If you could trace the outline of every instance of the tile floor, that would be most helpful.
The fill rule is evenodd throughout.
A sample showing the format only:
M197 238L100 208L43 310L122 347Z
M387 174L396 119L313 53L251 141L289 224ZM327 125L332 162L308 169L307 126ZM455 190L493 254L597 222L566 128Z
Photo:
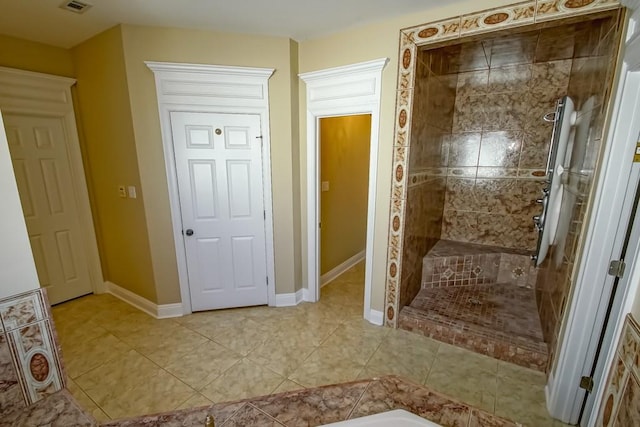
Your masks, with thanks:
M63 351L63 358L69 378L69 390L99 421L196 406L297 389L389 374L397 374L485 410L530 426L563 426L547 416L544 401L544 374L500 361L405 331L374 326L361 319L363 295L363 264L359 264L322 289L321 302L285 308L260 307L199 313L175 319L157 320L109 295L89 296L53 307L53 313Z

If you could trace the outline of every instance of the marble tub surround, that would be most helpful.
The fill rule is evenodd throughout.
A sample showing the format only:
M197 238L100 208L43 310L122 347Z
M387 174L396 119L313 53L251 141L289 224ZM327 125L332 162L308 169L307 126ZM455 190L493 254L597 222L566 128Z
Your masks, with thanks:
M68 391L64 389L47 396L35 403L25 408L18 408L10 413L4 414L0 418L0 426L23 427L43 426L58 427L93 427L99 425L97 421L82 408Z
M544 403L544 376L539 372L499 361L416 334L398 329L376 327L363 320L364 264L360 264L321 289L321 302L283 308L258 307L198 313L175 319L156 320L109 295L90 296L56 306L53 310L69 376L68 389L87 412L100 421L205 406L263 395L395 374L493 414L528 425L548 427L563 426L549 418Z
M47 297L45 289L38 289L33 291L0 300L0 390L2 391L0 399L0 416L30 405L65 388L65 379Z
M216 404L212 406L111 422L102 425L106 427L165 426L201 426L207 414L213 415L217 426L316 426L371 415L396 409L403 409L446 427L470 426L513 427L520 425L453 400L420 385L395 376L386 376L381 378L327 386L260 397L238 402Z
M598 414L596 425L606 427L620 427L640 425L640 326L630 313L626 318L614 359L610 368L605 391Z

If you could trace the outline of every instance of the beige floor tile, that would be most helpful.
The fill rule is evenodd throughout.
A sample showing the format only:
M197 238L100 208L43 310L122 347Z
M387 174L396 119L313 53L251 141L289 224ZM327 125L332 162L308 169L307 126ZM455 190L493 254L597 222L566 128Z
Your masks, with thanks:
M547 383L546 375L542 372L530 369L506 362L498 361L498 378L506 378L533 385L543 386Z
M65 346L65 368L69 377L75 378L102 364L107 362L130 350L129 346L111 334L105 332L105 335L99 336L95 338Z
M149 355L163 349L169 349L181 347L183 345L195 345L202 344L208 340L201 335L174 322L170 322L163 325L144 326L134 331L118 335L123 341L145 355Z
M112 419L106 414L104 412L71 378L67 378L67 388L83 409L89 413L99 422L105 422Z
M176 409L181 404L197 394L194 390L170 374L162 370L146 379L144 383L136 386L130 389L121 390L117 393L112 394L108 399L98 402L107 414L114 419L133 416L143 414L148 414L172 410Z
M193 388L199 390L217 378L234 365L240 362L242 358L240 355L214 342L208 341L189 353L181 355L180 359L175 359L165 366L166 370Z
M401 330L377 327L362 319L364 262L359 264L322 289L320 302L284 308L257 307L196 313L182 318L158 320L109 295L90 296L54 307L53 313L63 350L63 357L72 378L69 388L83 406L100 419L208 405L218 402L384 375L395 374L429 386L452 397L531 426L562 426L548 418L544 404L544 374L502 362Z
M360 364L365 365L380 345L384 337L371 334L367 334L360 332L354 332L341 326L330 336L323 342L320 348L335 354L344 359L350 360Z
M411 349L389 346L387 342L383 340L379 347L369 360L362 375L363 378L377 377L387 375L398 375L412 380L416 382L421 383L426 379L435 358L435 353L428 350L416 348Z
M498 360L487 356L472 352L468 350L456 347L448 344L442 343L438 350L436 361L436 365L441 369L448 368L452 371L461 371L470 372L483 371L497 375L498 371Z
M103 408L102 403L117 394L143 384L151 378L159 374L163 370L135 350L131 350L74 379L77 384L97 403Z
M204 387L200 392L206 397L216 403L241 399L256 396L266 395L271 393L283 382L284 377L247 359L244 359L233 366L211 383Z
M206 406L209 406L213 404L213 402L200 393L196 393L184 402L177 407L178 410L183 409L187 409Z
M273 391L274 394L287 392L290 391L300 390L306 388L302 385L297 383L290 380L286 379Z
M304 341L297 341L288 337L285 339L279 339L275 338L266 341L250 353L247 358L252 361L270 369L284 377L289 375L317 348L308 344Z
M301 366L288 377L288 379L308 387L312 387L337 383L355 380L363 369L364 365L355 361L343 358L341 354L333 353L330 349L318 348L305 360Z
M484 371L456 371L446 367L438 366L437 361L432 368L424 384L437 391L462 401L466 403L480 408L488 412L493 413L495 409L497 380L495 374Z

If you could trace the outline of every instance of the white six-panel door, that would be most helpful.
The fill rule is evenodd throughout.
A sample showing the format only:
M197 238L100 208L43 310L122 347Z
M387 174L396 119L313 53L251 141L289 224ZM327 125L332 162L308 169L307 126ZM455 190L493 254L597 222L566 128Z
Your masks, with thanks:
M82 243L82 230L78 220L79 216L74 194L63 119L58 117L45 117L30 115L7 114L4 118L10 152L40 284L48 289L49 301L54 304L93 292L85 252Z
M262 160L261 156L260 119L259 115L179 112L172 112L170 116L175 157L192 311L268 304L267 282Z

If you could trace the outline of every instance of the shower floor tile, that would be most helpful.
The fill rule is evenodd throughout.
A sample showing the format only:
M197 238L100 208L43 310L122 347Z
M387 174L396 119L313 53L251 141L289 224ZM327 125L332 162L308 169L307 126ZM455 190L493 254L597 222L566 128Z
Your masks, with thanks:
M416 332L445 342L463 347L495 358L539 370L544 370L547 363L547 348L544 342L535 301L534 290L516 286L510 283L493 283L480 285L422 289L410 305L402 309L399 319L399 327Z

